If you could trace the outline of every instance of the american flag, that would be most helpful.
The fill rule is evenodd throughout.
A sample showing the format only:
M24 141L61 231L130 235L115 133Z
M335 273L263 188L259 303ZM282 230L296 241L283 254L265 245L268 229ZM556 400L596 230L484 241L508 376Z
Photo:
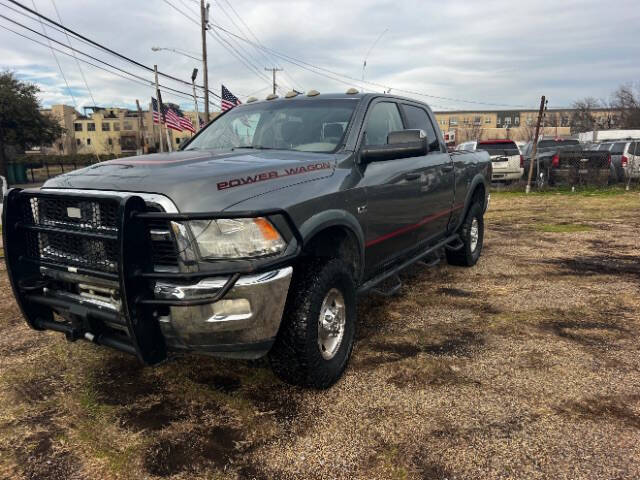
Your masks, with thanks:
M240 100L235 96L222 84L222 91L221 108L223 112L227 111L240 104L241 104Z
M166 126L174 130L182 132L183 130L181 125L180 118L172 108L165 105L163 105L163 108Z
M185 130L192 132L190 133L195 133L195 129L191 120L192 119L190 119L183 115L184 116L179 116L180 125L184 131Z
M152 107L153 123L155 124L159 124L161 123L160 119L160 115L159 111L158 102L155 98L151 97L152 103Z

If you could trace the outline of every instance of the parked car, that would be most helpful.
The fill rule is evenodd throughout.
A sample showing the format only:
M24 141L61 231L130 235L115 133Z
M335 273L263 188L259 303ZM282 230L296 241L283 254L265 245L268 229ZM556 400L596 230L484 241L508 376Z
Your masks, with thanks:
M599 150L610 151L611 157L612 181L615 182L623 182L625 179L627 169L629 161L629 151L631 147L635 143L632 139L612 142L604 142L600 144Z
M268 354L273 370L286 382L318 388L328 387L340 377L348 362L356 335L356 296L376 289L391 294L399 285L389 284L403 269L421 259L437 259L443 248L452 265L473 266L481 255L484 230L483 215L487 207L491 164L487 152L448 152L432 112L425 103L390 95L353 93L322 96L313 91L308 94L242 104L217 117L178 152L122 158L97 164L49 180L42 189L10 190L6 198L3 222L4 252L12 288L26 321L33 329L62 331L70 341L82 339L133 354L146 364L157 364L175 352L192 352L239 358L256 358Z
M505 139L492 140L474 141L465 142L457 146L457 151L474 151L483 150L489 153L492 164L492 181L506 181L508 182L518 180L522 177L524 171L523 164L523 158L518 147L514 141Z
M548 184L552 185L563 183L574 184L582 181L599 184L607 183L610 175L611 156L608 152L599 150L585 150L576 139L550 138L543 138L538 141L536 160L533 164L533 176L539 186ZM528 142L525 146L523 152L524 162L524 171L528 174L530 162L532 158L533 142Z
M626 179L640 179L640 140L634 140L626 144L621 159L621 164L624 171L624 175Z

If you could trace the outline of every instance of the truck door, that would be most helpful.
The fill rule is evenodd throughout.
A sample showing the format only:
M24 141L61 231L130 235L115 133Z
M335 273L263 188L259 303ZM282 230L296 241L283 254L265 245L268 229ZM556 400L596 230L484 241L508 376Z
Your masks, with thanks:
M419 198L417 206L420 227L416 230L418 242L427 241L445 234L453 207L454 195L454 167L451 157L439 140L429 114L425 108L414 104L403 103L402 108L408 129L421 129L427 134L428 152L426 156L413 158L415 167L420 173L420 178L418 182L419 192Z
M365 189L367 199L366 212L366 231L365 246L366 264L369 272L381 264L415 245L417 225L422 217L419 207L421 197L419 184L420 172L417 171L415 158L401 158L372 162L361 166L362 176L359 186ZM385 98L375 101L370 105L365 119L363 133L361 137L361 146L386 145L388 133L405 129L400 111L397 103Z

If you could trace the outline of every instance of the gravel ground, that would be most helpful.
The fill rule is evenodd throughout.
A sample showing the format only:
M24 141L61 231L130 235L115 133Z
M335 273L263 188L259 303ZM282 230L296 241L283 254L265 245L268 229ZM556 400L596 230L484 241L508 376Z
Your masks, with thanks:
M479 265L469 270L441 265L431 269L415 267L403 276L404 285L399 295L390 299L368 297L360 303L358 341L346 376L328 392L304 391L282 384L270 373L265 361L237 362L185 356L155 368L141 368L133 358L81 342L67 344L60 334L33 332L26 327L13 300L3 271L0 283L0 478L17 479L153 478L440 479L523 478L609 479L640 478L640 349L637 339L640 328L640 192L599 195L571 194L522 195L506 192L495 195L486 218L485 248Z

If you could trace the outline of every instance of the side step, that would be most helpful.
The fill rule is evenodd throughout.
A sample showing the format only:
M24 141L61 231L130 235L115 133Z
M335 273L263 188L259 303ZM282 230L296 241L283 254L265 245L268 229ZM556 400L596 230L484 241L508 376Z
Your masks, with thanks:
M390 297L396 294L401 288L403 284L401 280L398 275L394 275L381 282L375 287L370 290L371 293L385 297Z
M445 249L452 251L457 251L463 248L464 244L457 234L455 239L449 244L445 245Z
M367 281L360 286L357 293L362 294L369 292L386 280L397 276L402 270L432 254L442 247L446 247L451 244L456 242L460 242L460 249L462 244L457 233L443 240L392 268ZM391 290L381 289L377 289L388 292L386 296L393 295L401 286L400 279ZM436 259L426 263L426 265L431 266L435 265L439 262L439 258L435 255Z

